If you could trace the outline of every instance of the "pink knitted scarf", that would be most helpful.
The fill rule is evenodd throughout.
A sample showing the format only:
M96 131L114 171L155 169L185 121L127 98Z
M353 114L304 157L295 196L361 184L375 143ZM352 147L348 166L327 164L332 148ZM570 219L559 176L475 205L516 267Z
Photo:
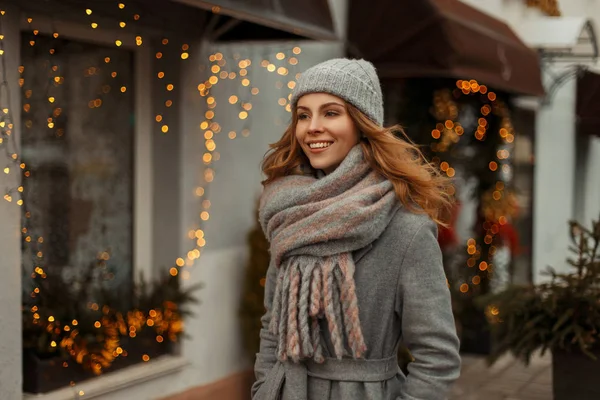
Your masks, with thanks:
M372 170L364 158L362 147L358 144L349 153L342 163L334 172L319 179L310 176L292 175L281 178L266 186L261 197L259 215L260 223L270 243L271 261L278 270L274 297L271 312L270 331L278 337L277 358L282 361L290 359L295 362L311 358L321 364L324 360L319 329L319 319L326 319L335 354L338 359L346 355L362 359L366 350L360 322L354 278L355 264L351 253L375 241L386 228L398 204L392 183Z

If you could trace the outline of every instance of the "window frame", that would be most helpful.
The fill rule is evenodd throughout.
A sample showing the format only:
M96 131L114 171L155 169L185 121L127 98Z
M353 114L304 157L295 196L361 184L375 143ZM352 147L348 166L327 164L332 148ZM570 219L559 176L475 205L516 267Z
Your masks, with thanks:
M135 46L135 35L115 30L105 29L93 31L87 26L80 23L60 21L44 15L26 15L20 12L20 33L31 31L32 26L26 22L26 17L34 17L35 27L41 34L50 35L58 31L61 37L73 40L114 47L117 37L123 42L121 48L134 52L134 108L135 122L134 127L133 202L133 282L138 283L141 276L152 278L158 272L153 268L154 262L153 244L154 236L154 167L153 148L152 71L154 58L150 46ZM141 363L96 377L79 383L74 387L66 387L42 394L23 393L23 399L50 400L69 400L73 398L75 388L78 393L81 389L87 398L100 396L136 386L151 380L180 372L191 364L183 355L164 355L147 363Z
M151 251L153 239L153 158L151 84L152 53L149 46L135 46L135 35L109 30L100 30L91 33L89 28L81 24L71 22L57 21L45 16L35 15L35 28L42 34L50 35L54 32L59 32L62 37L73 40L92 43L105 46L114 46L115 38L120 38L123 42L122 48L134 52L134 113L135 117L134 132L133 216L133 281L137 282L141 273L151 277L153 273L153 255ZM31 30L31 26L21 17L20 32L27 32Z

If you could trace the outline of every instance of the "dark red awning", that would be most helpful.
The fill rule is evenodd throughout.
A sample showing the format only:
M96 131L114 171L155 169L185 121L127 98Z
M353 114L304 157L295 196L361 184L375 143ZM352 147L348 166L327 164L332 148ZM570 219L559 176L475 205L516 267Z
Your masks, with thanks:
M538 57L534 51L526 46L506 24L457 0L379 0L376 4L371 0L354 0L350 2L348 35L349 45L348 49L351 55L365 58L374 63L383 78L446 77L461 79L474 79L497 90L536 96L544 94Z
M331 13L327 0L232 0L127 0L126 5L127 18L140 13L141 19L123 30L148 35L157 34L179 36L194 38L205 37L210 40L219 41L278 40L304 39L336 40ZM125 18L124 11L116 7L116 3L108 0L49 0L39 1L5 0L16 5L27 15L41 13L59 21L72 21L83 22L82 12L88 7L93 9L94 20L101 26L114 26L114 19L120 20Z
M305 38L321 40L336 40L331 14L327 0L188 0L171 0L176 2L208 10L225 18L215 28L215 32L222 32L214 39L223 40L276 39L283 38Z

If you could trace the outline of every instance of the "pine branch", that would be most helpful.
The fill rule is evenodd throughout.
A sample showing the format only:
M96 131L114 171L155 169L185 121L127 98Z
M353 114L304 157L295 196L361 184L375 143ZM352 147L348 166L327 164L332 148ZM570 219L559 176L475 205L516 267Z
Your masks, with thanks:
M567 259L567 264L572 268L572 272L558 272L550 266L545 273L551 277L550 281L538 285L512 286L502 292L486 296L479 300L479 305L486 308L490 324L496 343L494 351L489 360L493 364L503 353L510 352L527 363L536 350L575 349L588 356L593 358L592 350L598 348L600 339L600 264L598 252L600 241L600 217L589 230L574 222L570 222L571 239L574 245L571 249L577 257Z

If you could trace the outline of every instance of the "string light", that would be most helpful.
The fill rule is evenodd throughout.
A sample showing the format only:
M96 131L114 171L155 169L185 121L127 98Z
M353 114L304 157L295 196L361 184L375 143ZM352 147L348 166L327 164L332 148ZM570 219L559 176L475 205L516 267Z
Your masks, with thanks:
M206 120L200 124L200 128L204 133L206 152L202 157L202 161L207 166L220 158L216 150L216 144L213 139L214 133L208 129L210 124L211 130L216 117L215 108L218 101L210 93L213 87L219 84L222 79L235 79L238 75L242 78L240 82L242 87L249 87L251 83L249 77L249 68L252 64L252 60L243 58L235 53L233 57L239 69L237 73L233 71L226 71L222 68L228 63L222 53L217 52L208 56L208 61L212 64L207 67L213 75L208 77L207 81L200 83L197 87L201 96L205 98L208 110L204 114ZM249 101L241 101L239 96L233 94L228 97L228 103L235 106L239 105L238 118L243 121L247 120L253 107ZM265 58L259 65L271 72L276 72L283 76L289 74L289 70L285 67L277 67ZM208 183L212 182L214 178L214 171L208 167L204 172L204 181ZM188 266L193 265L193 261L197 257L192 257L189 251L186 260L180 258L181 264ZM279 61L285 60L285 53L277 52L274 57ZM235 130L231 130L227 135L231 141L238 136ZM259 94L260 90L255 87L250 87L249 93L254 96ZM204 188L196 188L195 196L204 196ZM205 238L198 238L196 245L200 247L205 246ZM199 214L203 221L209 218L208 212L203 211ZM295 57L288 60L289 65L297 65L299 61ZM292 108L284 98L282 104L288 112ZM287 83L288 89L293 90L296 83L292 80ZM250 129L242 129L241 134L245 137L250 135ZM295 54L300 54L301 49L297 47L291 50ZM280 90L284 86L282 82L278 82L277 86ZM205 208L209 203L203 202L202 204Z
M208 96L212 87L227 79L242 78L239 83L249 96L257 96L261 91L256 87L251 87L250 74L253 60L237 58L234 64L221 53L217 53L212 57L216 65L211 66L211 72L220 74L209 77L208 81L198 85L198 90L206 99L207 106L214 108L206 111L206 120L199 125L204 132L206 152L203 156L203 162L209 165L220 158L215 137L223 129L214 119L218 100L213 96ZM131 337L136 337L143 325L156 326L158 320L167 320L165 313L152 310L147 314L136 309L131 316L122 316L123 323L119 324L104 318L94 321L93 326L106 336L104 355L90 365L93 373L100 373L118 356L126 356L126 351L113 342L116 336L108 333L112 329L126 328L126 332ZM70 354L75 354L78 364L83 362L83 352L87 351L73 339L77 333L78 321L73 319L68 325L58 326L60 322L46 317L36 306L33 319L47 318L49 322L56 324L59 329L72 335L64 343L57 341L50 342L52 347L60 347ZM237 112L240 120L248 121L253 108L252 103L246 98L235 96L235 102L228 101L231 105L242 108ZM202 255L199 249L207 245L203 230L196 230L193 239L197 247L188 252L188 259L197 260ZM156 340L160 343L166 339L172 339L182 328L181 320L174 317L169 320L168 330L165 334L157 335ZM64 130L57 129L57 119L62 112L59 106L50 111L52 116L46 120L46 126L50 129L56 129L56 137L62 136ZM32 175L14 153L14 160L20 168L6 167L5 174L11 174L15 169L22 172L26 178ZM169 127L165 120L167 115L158 109L155 118L156 122L161 124L161 131L167 134ZM187 264L183 257L178 257L175 261L176 267L169 269L170 276L179 276L179 269ZM204 210L199 214L202 221L207 221L210 217L208 210L211 206L210 200L206 199L200 203ZM268 70L283 76L290 74L288 68L269 63ZM280 52L274 56L279 61L285 61L290 65L295 65L299 62L294 56L287 59L285 53ZM215 178L216 174L213 168L206 168L203 174L204 182L211 183ZM90 108L103 107L103 97L87 100ZM189 45L183 43L180 56L183 61L189 58ZM43 238L29 235L25 242L32 244L43 244ZM19 186L17 190L4 195L5 200L12 202L15 193L23 193L23 187ZM205 196L205 187L196 187L193 193L199 197ZM53 83L60 85L64 83L64 76L51 76ZM44 268L36 265L34 273L39 276L45 276ZM49 104L61 105L53 95L46 98ZM99 29L99 24L88 19L89 29ZM2 130L2 140L7 141L9 126ZM240 67L239 71L225 71L227 65ZM130 28L128 22L120 21L118 26L123 29ZM240 130L243 137L250 136L250 130L246 128ZM125 84L116 87L122 93L126 93L128 88ZM105 262L111 257L108 253L102 253L100 259ZM113 41L117 47L122 47L124 43L120 38ZM142 36L136 36L136 45L141 46L143 42ZM156 52L156 59L161 60L165 58L162 52ZM291 91L296 83L290 80L286 85ZM102 93L110 93L110 86L106 85L102 89ZM96 17L91 9L85 9L86 15ZM184 270L181 274L183 279L189 278L189 272ZM103 57L104 64L111 64L111 57ZM110 76L115 80L118 75L117 71L111 71ZM41 260L44 254L41 250L34 253ZM238 135L232 130L227 135L233 139ZM164 72L160 72L155 76L162 80L165 76ZM175 86L168 84L165 89L172 92ZM169 107L173 104L171 100L165 100L165 107ZM300 54L300 48L296 47L292 51L295 55ZM31 112L31 108L23 105L25 114ZM23 214L27 219L32 216L28 210ZM119 9L124 10L125 3L118 3ZM30 46L39 46L35 40L31 40ZM166 45L170 42L164 37L161 44ZM151 358L145 353L142 360L147 361ZM54 32L51 36L56 39L60 33ZM4 55L4 49L0 45L0 55ZM35 287L34 294L39 294L40 289ZM134 20L139 20L139 14L134 14ZM22 78L19 83L22 88L25 83ZM27 227L23 225L23 231L28 232ZM32 24L32 19L28 17L28 22ZM95 303L94 310L100 307ZM90 76L98 73L91 71ZM2 110L6 115L9 110ZM102 313L109 312L103 308ZM67 368L68 363L62 365ZM17 201L22 203L22 198Z
M454 99L463 95L478 95L485 104L480 107L481 116L476 120L477 124L473 132L474 138L479 141L484 141L491 133L488 118L493 115L499 117L500 125L497 131L500 141L500 145L493 159L488 162L489 171L503 174L505 180L513 172L509 163L512 152L510 148L514 140L514 130L506 104L498 98L497 94L475 80L457 80L454 92L445 89L434 92L433 111L434 117L442 122L438 123L435 128L431 130L431 137L434 141L430 145L432 151L437 154L432 160L439 168L441 172L450 177L454 177L456 172L448 162L439 158L449 152L465 133L465 129L457 122L458 114L458 107ZM491 278L493 271L493 265L488 261L482 259L492 260L497 248L493 245L495 236L499 233L498 226L507 221L507 215L512 215L514 210L510 199L514 197L511 192L507 192L503 181L499 180L494 187L482 195L481 199L483 216L485 217L483 238L479 246L472 237L468 240L466 251L468 255L466 266L470 268L477 266L477 273L466 282L459 282L458 290L465 295L471 290L470 285L480 285L483 277Z
M87 353L85 346L75 342L73 335L77 335L77 331L73 331L68 324L59 329L60 321L56 320L54 316L47 316L48 329L54 327L65 332L73 332L71 337L61 342L53 340L48 343L50 348L63 348L76 359L79 364L83 363ZM94 327L103 330L105 348L102 353L93 354L97 361L92 361L90 366L92 371L97 374L102 372L103 367L109 366L113 359L105 354L111 354L111 343L118 343L114 335L110 334L111 329L116 330L108 324L103 320L94 322ZM180 333L183 325L178 314L168 310L164 315L157 316L163 321L161 329L167 333L169 340L176 340L176 335ZM0 123L1 131L0 143L7 149L6 139L10 139L10 131L13 127L8 109L3 107L2 112L7 116ZM52 117L46 119L46 123L49 129L55 128L55 120L61 113L60 106L52 111ZM10 158L19 166L18 170L25 170L26 164L20 161L16 153L10 153ZM32 306L32 314L33 323L38 323L41 317L37 306ZM23 239L27 243L43 243L43 236L33 240L32 236L28 235ZM44 269L36 265L34 275L46 278ZM89 106L97 108L102 105L102 99L94 99L89 102ZM57 85L64 83L64 78L59 76L50 77L53 83ZM10 192L3 195L6 201L13 202L14 196ZM33 254L41 260L44 255L40 249ZM35 287L31 294L34 298L40 291L40 287ZM57 99L50 95L47 99L50 104L56 103ZM29 113L31 105L27 103L23 107L24 112ZM119 352L113 351L115 355L127 355L121 348ZM24 126L32 128L32 120L27 120ZM108 253L103 253L101 259L106 260L110 259ZM24 187L19 185L15 192L22 193ZM27 220L31 217L31 213L27 210L24 215ZM21 230L24 234L28 233L28 228L24 225ZM19 82L21 88L26 81L20 77ZM51 34L54 39L59 37L58 31ZM104 314L109 314L109 310L105 305L103 309ZM30 171L24 171L24 178L31 175ZM79 322L72 320L72 326L76 328ZM23 206L23 200L19 198L16 203ZM11 167L6 167L6 174L12 172ZM33 46L37 43L32 39L28 45ZM107 65L110 61L110 57L103 59ZM19 73L23 74L24 68L22 65L19 69ZM141 37L137 37L137 43L141 46ZM31 97L30 89L26 94L25 98ZM91 67L86 73L95 74ZM93 304L92 309L97 310L99 305ZM92 29L99 26L95 23L91 23ZM4 49L0 45L0 54L4 54ZM125 321L129 324L134 325L135 321ZM68 367L69 363L63 362L63 367ZM103 86L103 92L108 93L107 88ZM112 78L116 77L116 72L112 72ZM123 86L121 91L125 92L127 87ZM34 35L38 34L38 30L33 30ZM84 392L80 390L79 395L83 396ZM27 22L31 23L33 19L29 18ZM56 72L56 65L51 70ZM5 38L0 34L0 40ZM53 48L49 54L54 54ZM129 336L135 337L135 333ZM120 45L118 40L115 44ZM59 136L60 129L56 134ZM92 14L90 9L88 15ZM154 323L150 321L149 326ZM6 71L5 67L2 72Z

